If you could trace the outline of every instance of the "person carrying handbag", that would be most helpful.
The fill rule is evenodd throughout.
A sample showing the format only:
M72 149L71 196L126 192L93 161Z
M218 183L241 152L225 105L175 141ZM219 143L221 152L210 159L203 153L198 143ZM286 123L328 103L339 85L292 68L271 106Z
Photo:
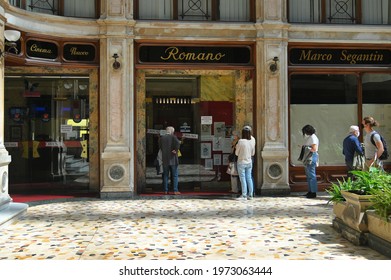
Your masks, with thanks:
M239 140L239 136L237 131L232 131L231 140L232 140L231 147L231 153L228 158L229 162L228 168L231 179L231 188L230 192L235 194L239 193L239 178L237 170L237 156L235 155L236 147L237 144Z

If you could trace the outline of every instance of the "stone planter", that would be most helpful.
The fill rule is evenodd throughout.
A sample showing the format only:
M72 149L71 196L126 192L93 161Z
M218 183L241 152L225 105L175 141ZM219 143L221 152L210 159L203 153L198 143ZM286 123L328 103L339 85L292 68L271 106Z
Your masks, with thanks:
M367 210L368 228L369 232L368 237L368 243L369 247L377 251L390 258L391 258L391 221L386 221L376 214L374 210Z
M336 217L337 218L343 221L343 213L346 208L346 202L342 201L343 202L335 202L333 205L333 212Z
M379 237L391 243L391 223L390 221L386 221L376 214L374 210L368 210L367 213L368 225L368 229L370 233Z
M334 203L333 207L333 211L335 218L333 221L333 225L334 229L340 233L343 237L351 242L356 245L367 245L368 241L368 228L366 212L367 208L371 206L372 202L369 201L370 195L360 195L352 193L346 191L342 191L342 194L346 201Z
M345 191L341 191L342 194L346 201L345 208L342 212L342 216L341 218L343 222L350 227L360 232L368 232L368 227L367 222L366 211L373 203L369 199L373 196L369 195L360 195L352 193Z

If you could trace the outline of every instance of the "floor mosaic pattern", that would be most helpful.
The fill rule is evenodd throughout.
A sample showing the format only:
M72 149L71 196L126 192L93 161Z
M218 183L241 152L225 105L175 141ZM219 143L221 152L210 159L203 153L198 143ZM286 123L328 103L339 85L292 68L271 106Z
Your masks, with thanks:
M207 198L201 199L172 197L162 199L136 200L107 200L91 199L43 204L29 207L26 214L15 221L0 228L0 260L45 260L49 259L64 260L100 260L104 259L117 260L213 260L263 259L270 260L280 259L289 260L378 260L387 258L368 247L354 245L342 238L331 226L333 216L332 206L327 204L327 197L312 199L297 196L283 197L257 197L250 201L237 201L230 197L215 199Z

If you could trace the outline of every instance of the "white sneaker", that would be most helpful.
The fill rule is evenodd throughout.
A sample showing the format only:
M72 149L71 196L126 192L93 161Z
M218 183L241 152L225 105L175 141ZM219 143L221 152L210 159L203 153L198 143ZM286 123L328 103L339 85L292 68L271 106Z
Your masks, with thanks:
M247 198L243 196L238 196L240 197L236 198L236 200L241 201L246 201L247 199Z

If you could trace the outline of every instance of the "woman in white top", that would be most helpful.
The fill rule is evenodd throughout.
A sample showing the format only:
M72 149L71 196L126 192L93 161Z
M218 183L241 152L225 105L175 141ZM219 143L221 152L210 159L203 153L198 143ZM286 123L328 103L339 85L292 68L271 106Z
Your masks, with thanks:
M242 131L242 139L239 140L236 146L235 154L238 156L237 163L238 172L242 190L242 195L237 200L247 200L248 198L250 201L253 197L253 193L252 166L252 157L255 153L255 148L254 141L251 140L251 130L245 126Z
M307 180L308 188L308 192L306 195L307 198L315 198L318 189L316 173L316 168L318 164L319 156L318 157L319 140L315 133L315 128L310 125L305 125L302 129L304 140L304 145L309 147L312 154L310 158L306 161L304 166Z

